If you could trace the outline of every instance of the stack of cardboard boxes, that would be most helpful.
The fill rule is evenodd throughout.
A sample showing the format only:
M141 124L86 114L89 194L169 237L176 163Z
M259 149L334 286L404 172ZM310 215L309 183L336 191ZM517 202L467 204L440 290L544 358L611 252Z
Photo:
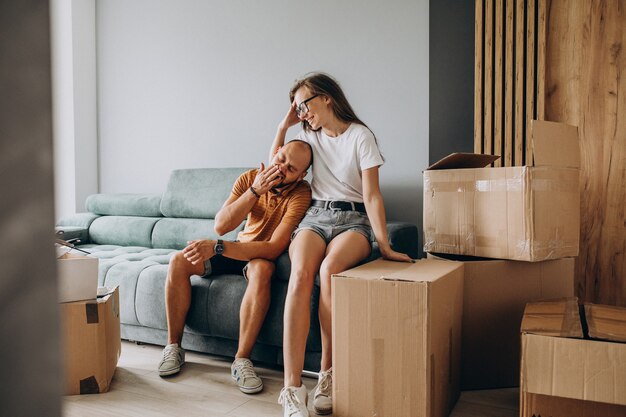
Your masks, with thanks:
M429 258L410 265L383 261L376 261L333 276L333 316L334 416L403 416L443 417L448 415L459 396L459 390L519 386L520 345L519 328L525 305L528 301L574 295L574 257L578 254L579 224L579 169L580 161L577 128L557 123L534 121L532 125L534 165L521 167L483 168L493 162L493 156L454 154L430 167L424 174L424 246Z
M58 289L62 339L64 382L64 395L101 393L108 391L121 351L119 307L119 288L107 289L101 294L97 295L98 259L90 257L67 253L57 259Z
M534 165L518 167L477 167L476 155L452 155L431 166L424 174L424 246L430 257L444 258L463 262L465 266L461 385L462 389L480 389L518 386L520 357L519 328L525 305L528 301L574 296L574 257L578 254L580 219L579 175L580 157L577 128L563 124L543 121L532 121L531 132Z

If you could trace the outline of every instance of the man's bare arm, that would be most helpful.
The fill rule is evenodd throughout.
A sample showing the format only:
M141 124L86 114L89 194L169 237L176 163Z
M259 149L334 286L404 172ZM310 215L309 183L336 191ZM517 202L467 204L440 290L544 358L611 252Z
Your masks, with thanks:
M223 242L224 248L223 256L233 259L248 261L252 259L261 258L270 260L274 260L283 253L289 244L291 234L297 225L282 223L275 229L269 241L239 242L233 242L227 241ZM214 248L216 241L214 240L204 239L206 240L197 240L190 242L188 246L183 249L183 253L186 259L195 264L201 262L214 256Z

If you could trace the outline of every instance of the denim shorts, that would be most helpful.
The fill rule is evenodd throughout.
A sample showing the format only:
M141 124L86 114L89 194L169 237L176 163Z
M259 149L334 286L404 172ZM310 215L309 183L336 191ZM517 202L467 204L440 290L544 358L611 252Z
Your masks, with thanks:
M373 235L370 223L366 213L362 213L358 211L342 211L330 209L325 209L322 207L310 207L307 211L305 216L291 236L292 241L298 233L303 230L310 230L318 234L327 244L334 238L340 234L347 231L352 231L364 235L371 244L373 240Z

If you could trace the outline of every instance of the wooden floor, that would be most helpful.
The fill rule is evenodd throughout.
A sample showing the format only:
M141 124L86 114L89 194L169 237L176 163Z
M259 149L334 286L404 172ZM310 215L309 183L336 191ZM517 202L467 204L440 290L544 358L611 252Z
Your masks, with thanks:
M156 367L161 357L162 347L149 345L139 345L123 341L121 357L109 392L102 394L63 397L63 417L133 416L150 417L154 416L251 417L282 417L282 409L277 400L282 384L282 371L257 367L257 371L264 381L265 389L257 395L245 395L234 386L230 377L230 360L204 354L187 352L185 365L179 375L165 379L158 376ZM492 390L463 392L450 417L518 417L518 389ZM316 379L304 378L304 383L311 391L316 384Z

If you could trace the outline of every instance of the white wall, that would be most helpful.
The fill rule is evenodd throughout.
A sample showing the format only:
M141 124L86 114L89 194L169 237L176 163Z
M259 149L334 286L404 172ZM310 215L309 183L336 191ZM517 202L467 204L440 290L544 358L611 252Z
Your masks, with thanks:
M96 59L95 0L52 0L50 4L52 80L53 92L53 121L55 176L55 197L56 219L76 212L84 211L84 202L88 195L98 192L98 162L96 73Z
M171 169L197 167L255 166L265 159L277 125L288 108L288 90L295 79L310 71L322 69L338 79L357 113L374 130L387 161L381 172L381 184L389 218L410 221L421 226L422 171L428 164L428 0L389 0L385 2L371 0L296 2L289 0L269 0L258 2L243 0L218 1L196 0L109 0L97 2L99 154L101 192L163 192ZM297 133L294 126L287 138Z

